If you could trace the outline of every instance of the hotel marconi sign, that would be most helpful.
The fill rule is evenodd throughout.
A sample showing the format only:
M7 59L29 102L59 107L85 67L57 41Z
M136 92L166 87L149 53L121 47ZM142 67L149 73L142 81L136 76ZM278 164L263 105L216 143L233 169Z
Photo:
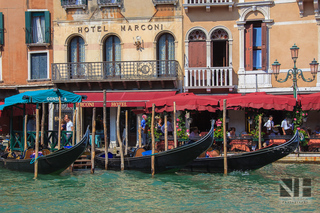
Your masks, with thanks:
M123 32L144 31L155 31L162 30L164 29L163 24L136 24L134 25L120 25L120 31ZM100 32L108 32L107 26L95 25L91 26L82 26L77 28L78 33L88 33L93 32L91 33Z

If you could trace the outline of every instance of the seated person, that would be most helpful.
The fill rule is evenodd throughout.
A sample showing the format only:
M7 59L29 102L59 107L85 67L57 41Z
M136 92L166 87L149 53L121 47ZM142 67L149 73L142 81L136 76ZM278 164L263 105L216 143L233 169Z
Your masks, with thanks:
M199 135L199 131L197 127L193 127L192 130L192 131L189 137L189 142L187 143L192 143L198 140L200 136Z
M315 135L320 136L320 127L318 124L315 128L314 132L313 130L313 135Z
M232 138L236 137L236 128L235 127L231 127L228 132L227 136L230 138Z

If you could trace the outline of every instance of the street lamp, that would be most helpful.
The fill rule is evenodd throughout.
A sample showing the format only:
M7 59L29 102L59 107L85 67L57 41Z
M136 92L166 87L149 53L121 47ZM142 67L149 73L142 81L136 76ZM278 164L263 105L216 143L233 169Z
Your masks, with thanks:
M303 81L307 82L311 82L315 80L316 75L318 71L318 67L319 63L314 59L310 64L311 73L313 77L312 78L308 78L306 79L303 75L303 74L302 70L297 68L296 65L296 61L298 57L299 47L298 48L295 44L290 48L291 52L291 56L294 62L294 66L293 68L288 70L287 73L287 75L285 79L278 79L278 76L280 72L280 66L281 64L276 60L272 65L273 75L274 73L276 81L282 83L286 82L289 78L292 78L293 82L294 99L295 98L297 98L297 78L301 78Z

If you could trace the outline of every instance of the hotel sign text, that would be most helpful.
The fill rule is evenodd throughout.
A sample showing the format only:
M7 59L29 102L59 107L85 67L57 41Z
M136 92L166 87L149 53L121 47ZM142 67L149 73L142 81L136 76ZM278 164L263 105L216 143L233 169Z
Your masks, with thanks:
M122 25L120 26L120 30L125 32L126 31L144 31L148 30L150 31L154 30L155 31L159 30L163 30L163 24L142 24L138 25ZM78 27L78 33L101 32L108 32L107 26L97 26L93 25L95 26Z

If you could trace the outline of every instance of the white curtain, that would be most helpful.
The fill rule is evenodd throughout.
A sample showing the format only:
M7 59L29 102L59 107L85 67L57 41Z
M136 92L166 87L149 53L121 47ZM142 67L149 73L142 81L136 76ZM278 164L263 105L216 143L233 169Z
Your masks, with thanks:
M45 39L45 21L44 16L35 16L37 17L33 17L33 30L32 28L33 36L33 43L44 43Z

